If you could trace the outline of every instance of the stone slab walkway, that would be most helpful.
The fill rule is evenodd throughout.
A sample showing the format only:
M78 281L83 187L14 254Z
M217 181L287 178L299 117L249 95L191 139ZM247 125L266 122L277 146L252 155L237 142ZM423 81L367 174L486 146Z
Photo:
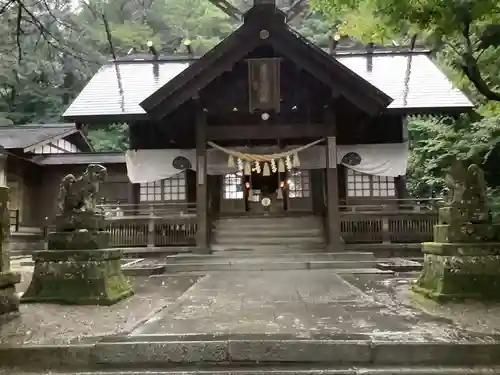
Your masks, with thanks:
M209 273L174 303L134 330L131 336L150 335L247 335L284 334L299 337L342 335L365 335L370 339L438 342L443 341L496 341L495 334L499 332L500 325L488 327L487 333L477 329L467 330L467 322L443 317L437 317L422 311L408 290L408 285L414 277L397 277L393 275L336 273L331 270L297 270L291 271L231 272Z
M69 306L53 304L21 304L20 313L15 316L0 318L0 344L18 345L23 344L64 344L81 342L93 337L105 336L129 332L152 315L171 304L199 279L199 276L175 276L161 279L144 277L130 278L136 295L112 306ZM22 275L24 279L19 291L23 291L29 284L30 272L25 270Z

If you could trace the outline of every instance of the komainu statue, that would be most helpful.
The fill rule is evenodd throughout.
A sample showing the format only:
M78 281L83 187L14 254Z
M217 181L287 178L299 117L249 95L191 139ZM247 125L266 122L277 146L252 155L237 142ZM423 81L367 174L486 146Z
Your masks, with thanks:
M484 173L477 164L472 164L467 167L463 161L455 160L447 171L446 182L448 189L448 195L446 201L446 206L459 212L461 217L461 222L468 222L472 223L489 221L490 214L487 205L486 194L487 196L487 185L484 177Z
M107 175L107 171L104 166L96 164L90 164L82 175L78 178L71 174L66 175L62 180L60 186L58 201L59 214L64 216L68 215L72 215L85 212L90 214L95 213L101 213L97 206L98 195L100 184L104 180Z

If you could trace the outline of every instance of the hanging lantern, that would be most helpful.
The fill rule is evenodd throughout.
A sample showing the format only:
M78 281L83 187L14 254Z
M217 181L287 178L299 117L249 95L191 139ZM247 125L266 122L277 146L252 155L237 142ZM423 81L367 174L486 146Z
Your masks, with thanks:
M237 160L238 170L243 170L244 168L243 160L239 158Z
M284 173L285 171L285 166L284 161L283 159L279 159L278 166L278 170L280 173Z
M295 153L293 156L292 163L292 167L295 168L299 168L300 166L300 160L298 154L299 153Z
M274 173L278 172L277 171L276 161L273 158L270 163L271 163L271 171Z
M264 163L263 172L263 176L269 176L271 175L270 171L270 167L268 162L266 162Z
M228 158L228 167L231 168L235 168L235 163L233 155L229 155Z
M244 164L244 175L251 175L251 163L248 161L247 160Z

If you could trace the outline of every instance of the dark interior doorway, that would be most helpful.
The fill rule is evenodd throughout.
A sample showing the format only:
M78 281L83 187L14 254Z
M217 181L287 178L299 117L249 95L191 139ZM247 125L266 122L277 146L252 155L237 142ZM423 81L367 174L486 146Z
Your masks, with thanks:
M268 176L265 176L261 173L252 172L252 174L244 177L245 207L246 211L251 211L252 204L257 204L265 197L272 197L283 196L283 188L286 177L285 173L272 173ZM286 199L279 199L285 211L287 209L286 204Z

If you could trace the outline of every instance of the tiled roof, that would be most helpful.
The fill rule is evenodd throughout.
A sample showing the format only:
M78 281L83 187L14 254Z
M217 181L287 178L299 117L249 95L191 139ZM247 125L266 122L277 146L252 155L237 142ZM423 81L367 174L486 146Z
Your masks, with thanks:
M394 99L388 108L395 109L424 109L469 108L473 105L462 92L452 86L451 82L437 67L425 53L392 54L388 53L374 54L342 54L335 56L338 61ZM75 120L81 117L115 115L144 115L145 111L139 104L178 74L189 66L189 61L169 60L143 60L141 61L123 61L115 63L109 63L100 69L63 115L67 119Z
M2 146L6 149L26 148L48 140L66 135L69 135L77 131L75 124L68 123L66 124L35 124L15 126L0 127L0 146Z
M125 115L146 114L143 108L139 106L141 102L185 69L190 64L185 61L162 61L155 64L151 60L145 61L112 62L105 65L97 72L63 115L64 118L73 118L81 116L90 116Z
M472 107L472 103L461 91L453 87L451 82L430 59L427 54L375 54L371 55L371 62L369 70L369 55L339 55L336 59L394 99L388 108L400 109L433 108L461 108Z

